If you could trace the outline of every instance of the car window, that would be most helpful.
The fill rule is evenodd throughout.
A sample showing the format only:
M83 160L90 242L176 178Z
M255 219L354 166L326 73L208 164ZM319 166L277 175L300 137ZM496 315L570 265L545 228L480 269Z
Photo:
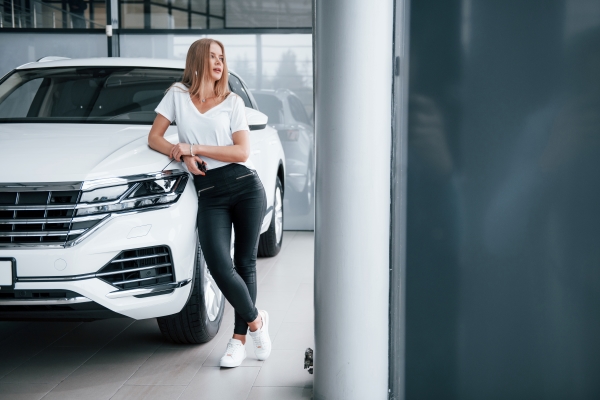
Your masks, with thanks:
M182 80L182 70L128 67L70 67L66 68L44 68L33 70L17 70L0 85L0 122L72 122L152 124L156 115L154 110L163 97L165 92L173 83Z
M258 105L259 110L267 115L269 124L276 124L283 123L283 104L281 100L276 96L271 94L259 93L254 92L253 95Z
M230 89L233 92L238 95L242 98L244 102L246 107L254 108L253 107L248 94L247 94L245 89L240 80L233 74L229 74L229 78L228 78Z
M39 78L26 81L9 94L8 95L5 102L4 100L0 105L0 118L21 118L26 116L42 83L43 79Z
M294 119L298 122L304 123L310 125L310 122L303 105L297 97L293 96L289 96L288 99L290 107L291 112Z

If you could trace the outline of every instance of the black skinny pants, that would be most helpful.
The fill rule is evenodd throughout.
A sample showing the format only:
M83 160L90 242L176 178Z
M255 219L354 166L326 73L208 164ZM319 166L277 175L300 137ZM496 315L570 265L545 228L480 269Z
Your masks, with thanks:
M200 243L208 268L218 287L235 310L234 334L246 335L248 328L247 323L256 320L258 313L255 304L257 292L256 275L256 260L261 226L266 206L266 197L264 188L256 172L236 163L207 171L206 176L194 176L194 181L198 196L198 207L197 224ZM234 255L235 269L232 264L230 249L232 224L235 232Z

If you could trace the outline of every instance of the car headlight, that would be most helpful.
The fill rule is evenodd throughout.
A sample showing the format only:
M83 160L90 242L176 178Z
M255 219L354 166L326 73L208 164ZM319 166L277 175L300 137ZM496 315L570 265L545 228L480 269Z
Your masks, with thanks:
M164 206L176 202L185 188L188 180L188 174L183 171L164 171L163 173L146 176L129 177L107 180L103 187L101 182L88 190L83 191L77 206L76 217L98 214L102 214Z

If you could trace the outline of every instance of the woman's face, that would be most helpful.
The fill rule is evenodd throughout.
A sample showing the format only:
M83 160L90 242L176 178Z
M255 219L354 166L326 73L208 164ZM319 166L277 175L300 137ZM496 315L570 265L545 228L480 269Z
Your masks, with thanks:
M210 47L210 53L209 62L210 74L211 78L215 81L221 79L223 72L223 64L224 56L220 46L216 43L212 43Z

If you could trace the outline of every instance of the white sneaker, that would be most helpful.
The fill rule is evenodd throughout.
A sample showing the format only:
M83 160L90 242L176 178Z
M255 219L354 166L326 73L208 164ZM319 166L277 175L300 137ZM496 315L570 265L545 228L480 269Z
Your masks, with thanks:
M240 366L243 361L246 357L246 350L244 344L239 340L231 338L228 343L225 354L221 357L220 362L220 367L228 367L226 368L236 367Z
M258 360L266 360L269 356L271 352L271 342L268 331L269 318L268 313L264 310L259 310L259 314L261 315L263 324L261 328L254 332L248 331L253 340L255 353Z

